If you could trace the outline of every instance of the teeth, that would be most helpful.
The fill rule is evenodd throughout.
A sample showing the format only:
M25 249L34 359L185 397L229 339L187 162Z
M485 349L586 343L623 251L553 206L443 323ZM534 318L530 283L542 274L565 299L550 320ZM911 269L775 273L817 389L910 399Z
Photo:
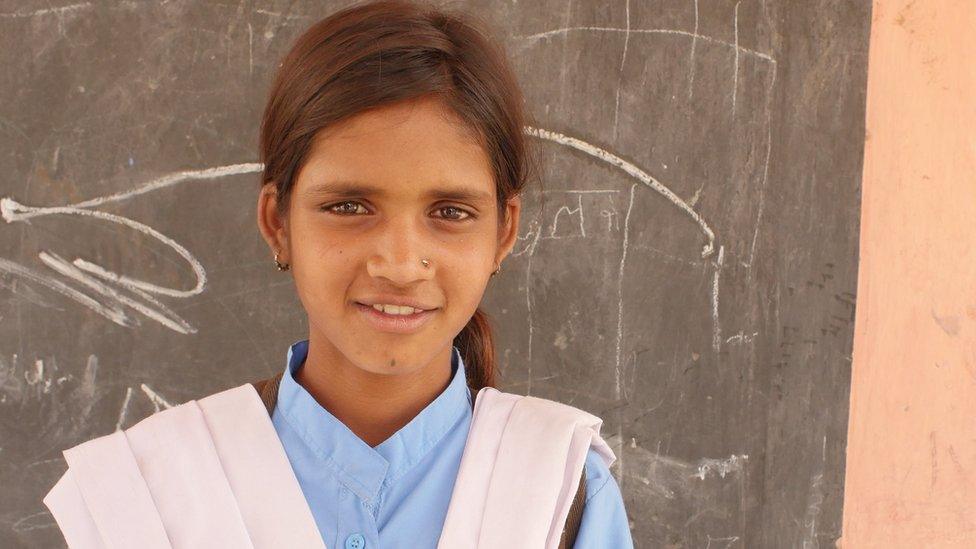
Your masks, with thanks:
M407 315L422 311L409 306L401 306L385 304L375 304L371 306L377 310L387 314L398 315Z

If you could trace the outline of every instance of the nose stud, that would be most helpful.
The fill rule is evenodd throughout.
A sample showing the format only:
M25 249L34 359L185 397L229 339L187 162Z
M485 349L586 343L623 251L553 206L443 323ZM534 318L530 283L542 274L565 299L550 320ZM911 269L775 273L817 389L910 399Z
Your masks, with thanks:
M422 265L426 268L429 268L430 263L429 260L425 259L421 259L420 261Z

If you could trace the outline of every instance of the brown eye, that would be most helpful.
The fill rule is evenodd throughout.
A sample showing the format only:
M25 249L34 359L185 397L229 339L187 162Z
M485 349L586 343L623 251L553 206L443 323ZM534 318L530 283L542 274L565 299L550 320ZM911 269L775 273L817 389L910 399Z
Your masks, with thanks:
M346 201L323 207L322 209L339 215L353 215L357 213L357 208L362 206L359 202L353 201Z
M465 210L454 206L447 206L437 209L446 214L444 218L454 221L462 221L471 217L471 214Z

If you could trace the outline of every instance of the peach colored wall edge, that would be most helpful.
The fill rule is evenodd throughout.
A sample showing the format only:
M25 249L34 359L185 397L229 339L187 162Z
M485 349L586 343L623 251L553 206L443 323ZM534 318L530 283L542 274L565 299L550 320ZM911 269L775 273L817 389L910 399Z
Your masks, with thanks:
M860 256L852 374L842 538L837 545L846 548L976 548L976 0L874 0L868 70L866 134L861 215Z

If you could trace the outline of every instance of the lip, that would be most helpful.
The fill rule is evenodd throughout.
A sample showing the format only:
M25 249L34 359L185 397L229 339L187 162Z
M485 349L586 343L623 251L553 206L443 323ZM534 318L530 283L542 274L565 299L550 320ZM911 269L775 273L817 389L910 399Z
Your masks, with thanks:
M371 306L356 302L355 305L362 315L366 322L378 331L392 333L406 334L414 332L418 330L431 319L437 309L425 310L408 315L392 315L375 309Z
M370 306L376 304L386 304L402 306L409 306L417 309L428 310L436 309L437 307L427 305L414 299L390 295L377 295L369 298L359 299L355 303Z

